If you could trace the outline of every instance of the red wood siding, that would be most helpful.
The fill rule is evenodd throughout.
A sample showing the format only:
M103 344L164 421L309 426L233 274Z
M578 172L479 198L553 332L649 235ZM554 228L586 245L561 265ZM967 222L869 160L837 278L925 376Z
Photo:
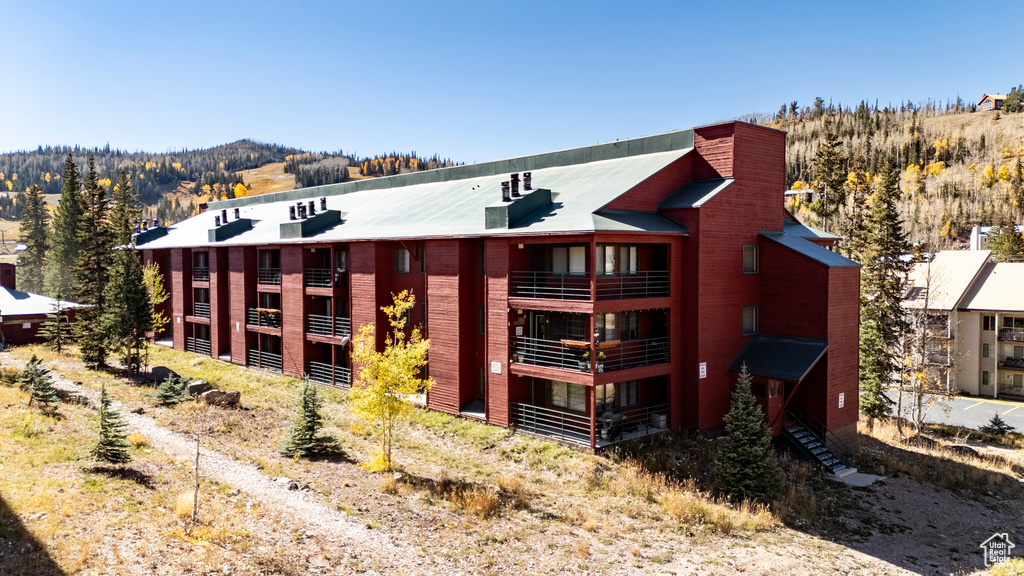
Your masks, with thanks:
M692 181L693 165L693 153L686 155L672 163L664 169L654 174L604 207L606 209L616 209L648 211L652 212L657 211L659 203L667 197Z
M429 374L435 383L429 394L428 407L451 413L458 413L461 404L460 395L460 361L462 352L460 333L462 307L456 304L460 301L460 242L456 240L431 241L428 245L426 291L425 297L428 303L427 322L431 347L429 354Z
M848 443L856 434L859 406L859 307L860 269L855 267L833 268L830 272L828 322L829 359L828 368L828 401L826 426L847 438ZM844 393L844 408L838 408L838 396Z
M190 250L178 248L170 250L171 319L173 334L173 347L178 350L184 350L185 338L185 326L184 322L186 301L186 293L185 282L189 281L189 290L191 290L191 271ZM184 259L188 255L189 260L186 272Z
M348 264L350 281L351 323L354 336L362 326L375 323L377 319L376 280L376 247L374 243L368 242L351 243L349 247ZM357 367L353 365L353 383L357 381L358 373Z
M280 249L282 326L282 372L299 378L305 375L305 297L303 287L303 251L310 249L301 245L284 245Z
M509 344L508 279L509 241L503 238L489 238L484 241L486 269L486 328L487 336L485 367L486 391L485 397L488 421L501 426L509 426L509 372L508 368ZM500 374L494 373L491 369L492 361L500 367Z

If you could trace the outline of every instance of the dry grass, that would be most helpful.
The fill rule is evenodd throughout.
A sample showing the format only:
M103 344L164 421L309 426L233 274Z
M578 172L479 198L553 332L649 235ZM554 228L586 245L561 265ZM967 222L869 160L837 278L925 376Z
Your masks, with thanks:
M194 496L193 492L182 492L174 499L174 513L179 518L191 517L193 512Z
M294 175L283 172L284 162L267 164L255 169L242 171L242 178L251 195L257 195L294 189Z
M141 448L145 447L149 445L149 440L144 434L137 432L131 434L126 438L129 444L136 448Z
M1020 576L1024 575L1024 558L1018 558L1012 558L1006 561L997 564L992 568L991 573L992 576Z

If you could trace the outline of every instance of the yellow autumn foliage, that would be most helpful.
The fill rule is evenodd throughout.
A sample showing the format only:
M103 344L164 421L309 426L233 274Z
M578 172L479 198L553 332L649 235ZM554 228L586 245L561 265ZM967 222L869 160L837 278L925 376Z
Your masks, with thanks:
M242 198L247 196L249 191L245 185L241 183L237 183L234 188L234 194L236 198Z
M800 180L796 180L792 185L791 189L796 190L802 190L805 188L805 184Z
M938 161L929 164L926 166L926 170L929 175L934 176L938 176L942 173L946 166L944 161Z
M996 181L995 171L993 166L989 165L983 169L981 179L981 185L987 187L991 187Z
M997 174L997 179L1001 181L1008 181L1010 177L1010 172L1008 166L1002 166L999 170Z

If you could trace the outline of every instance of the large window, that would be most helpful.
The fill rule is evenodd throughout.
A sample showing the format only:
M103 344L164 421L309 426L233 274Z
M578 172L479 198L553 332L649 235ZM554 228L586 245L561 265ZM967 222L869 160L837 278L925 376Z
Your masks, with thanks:
M987 331L991 331L995 329L995 315L982 315L983 323L983 330Z
M615 410L616 406L615 400L616 392L616 384L595 385L595 413L599 415L607 411Z
M754 306L749 306L742 309L742 333L745 335L757 334L758 330L758 307Z
M755 274L759 272L758 251L758 245L743 245L743 274Z
M410 254L408 250L404 248L399 248L395 250L395 272L401 274L408 274L410 271Z
M597 274L601 275L628 274L636 274L638 269L638 247L634 245L598 245L596 249L595 262Z
M639 389L639 380L632 380L619 384L620 406L624 408L637 405L639 402L639 397L638 393Z
M550 404L554 407L566 409L576 412L586 413L586 387L581 385L558 381L551 381Z
M556 247L552 248L552 272L557 274L586 275L586 246L568 246L566 247Z
M616 321L617 313L599 313L595 315L595 329L597 333L599 341L608 341L617 339Z

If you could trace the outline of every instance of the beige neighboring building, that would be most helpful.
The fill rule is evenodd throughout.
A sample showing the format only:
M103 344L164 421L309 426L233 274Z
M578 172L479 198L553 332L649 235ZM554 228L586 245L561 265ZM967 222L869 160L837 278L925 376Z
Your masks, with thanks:
M989 250L942 251L928 263L916 264L911 273L904 306L917 314L916 330L927 330L927 363L945 369L948 388L969 394L993 397L1024 397L1024 263L991 263Z

